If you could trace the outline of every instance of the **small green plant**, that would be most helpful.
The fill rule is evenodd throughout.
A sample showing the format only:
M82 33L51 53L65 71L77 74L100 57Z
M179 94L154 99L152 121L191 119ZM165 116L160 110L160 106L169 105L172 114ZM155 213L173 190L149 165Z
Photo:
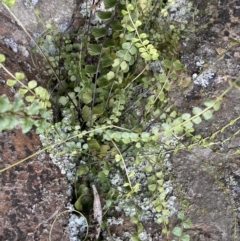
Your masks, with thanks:
M190 236L188 234L184 234L184 229L189 228L191 226L191 222L190 219L186 219L185 216L185 215L183 210L179 212L177 216L179 219L181 223L181 227L177 226L173 228L172 233L177 239L179 241L190 241ZM184 209L188 208L189 204L188 201L184 200L183 203ZM171 241L175 241L175 238L174 240Z
M17 73L16 72L14 76L9 70L4 67L3 63L5 59L4 55L0 54L0 66L11 78L6 82L9 87L13 87L18 86L18 92L19 93L15 94L13 103L10 102L8 97L5 95L0 96L0 103L1 107L0 114L0 131L13 128L20 124L24 133L28 132L32 127L33 125L37 127L37 133L42 133L47 126L49 126L50 122L52 118L52 111L48 109L51 107L51 103L49 100L50 96L47 90L40 86L37 86L37 82L34 80L29 81L26 85L25 75L22 73ZM27 105L24 103L30 103Z
M28 132L34 125L41 136L44 148L40 151L47 150L74 185L74 208L88 216L94 202L91 188L93 184L100 195L104 213L103 227L107 227L106 221L112 210L122 211L129 215L132 223L136 225L136 232L132 233L131 240L142 240L138 237L144 230L144 217L147 209L153 211L155 216L150 216L156 224L161 225L163 235L169 235L168 224L171 213L167 199L170 192L164 179L168 171L165 165L167 151L175 152L186 146L182 138L187 138L189 147L205 140L194 132L194 126L211 118L214 112L219 110L222 97L230 90L231 86L214 100L203 102L206 108L194 107L191 113L181 113L170 100L169 93L172 87L177 85L178 76L185 73L185 68L178 59L177 44L187 25L156 20L167 13L163 1L129 1L103 0L104 10L93 10L89 8L90 13L86 17L86 23L90 23L94 14L99 18L95 26L87 25L72 34L61 34L49 29L46 35L39 39L35 51L43 55L49 78L48 90L38 85L35 80L26 80L23 73L12 74L3 66L4 56L0 54L0 65L11 77L6 83L11 87L17 87L18 93L11 104L7 96L0 96L0 130L11 129L20 123L24 132ZM181 221L181 227L175 227L171 232L181 241L190 240L188 235L183 234L184 229L190 225L189 219L185 219L184 212L180 211L177 216ZM58 161L57 157L66 155L70 160L69 164ZM52 104L55 112L53 121L51 108ZM69 169L74 169L74 174L69 173ZM27 158L18 162L22 164ZM1 169L1 172L11 167Z

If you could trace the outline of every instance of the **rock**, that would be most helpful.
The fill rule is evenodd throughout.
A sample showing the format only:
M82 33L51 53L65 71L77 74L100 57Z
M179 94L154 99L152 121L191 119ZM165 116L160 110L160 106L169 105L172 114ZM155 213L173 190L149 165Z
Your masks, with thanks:
M69 184L65 177L60 173L59 168L54 165L45 151L40 154L32 157L32 158L6 171L0 173L0 240L24 240L28 241L37 240L45 241L49 240L49 235L52 223L57 215L63 211L69 201ZM41 86L47 81L41 73L41 65L36 69L35 63L33 63L29 45L30 39L17 22L6 10L0 2L0 52L7 56L4 65L11 73L22 72L26 75L27 82L35 78ZM16 5L11 10L24 26L31 36L35 36L41 34L46 28L45 24L54 22L59 30L66 28L71 19L74 6L73 1L62 2L60 5L58 1L22 1L16 1ZM4 168L39 151L42 147L39 138L33 130L26 134L22 133L20 128L16 128L10 131L3 131L0 135L0 169ZM51 240L61 240L65 241L69 240L68 230L65 228L68 223L68 215L66 214L58 217L52 231ZM6 94L11 101L17 88L10 88L6 86L5 81L9 76L1 68L0 73L0 95ZM41 23L36 16L32 5L40 10Z
M69 186L67 180L60 173L58 168L52 164L46 152L44 152L36 156L25 162L0 174L0 180L1 185L0 192L0 224L1 228L0 235L0 240L48 240L49 231L52 223L57 214L64 210L64 208L69 200L67 193ZM22 159L34 153L41 148L41 144L37 135L32 131L27 134L22 134L21 130L15 129L11 131L3 131L0 135L0 167L1 169ZM68 223L67 215L65 218L61 218L57 223L52 235L52 240L68 240L66 236L63 239L65 232L64 226Z
M221 109L213 113L213 118L194 127L195 131L193 134L199 134L205 137L209 137L215 133L218 132L213 139L207 141L217 143L206 148L195 145L193 149L180 151L171 157L173 179L181 188L182 196L189 201L190 205L185 211L186 216L190 218L192 224L190 228L185 230L185 233L190 235L190 240L207 241L217 241L240 240L239 223L240 172L239 153L235 153L239 148L239 120L233 121L240 116L240 109L238 104L240 100L239 90L238 86L233 86L229 92L221 99ZM193 107L197 106L204 109L203 102L210 99L214 100L229 87L230 81L239 79L240 52L239 43L234 42L239 40L239 18L233 16L238 1L202 1L200 6L198 1L193 0L194 6L199 8L200 12L195 19L197 26L202 26L208 22L207 28L195 33L198 43L191 53L187 51L183 50L182 55L182 60L191 75L196 71L197 61L204 60L205 64L198 71L200 74L208 68L213 66L216 71L217 76L212 86L195 88L188 92L185 96L181 95L178 91L171 95L172 101L176 100L177 108L183 112L191 112ZM179 220L175 220L173 225L180 225ZM181 97L176 99L177 94ZM178 193L175 188L176 195Z
M183 192L184 198L188 200L190 204L190 206L184 214L189 217L192 223L191 227L184 231L191 236L191 240L199 240L224 241L233 240L235 221L235 215L233 211L233 204L230 197L220 187L217 177L213 173L213 169L216 173L216 167L217 165L216 160L220 161L218 156L208 149L196 147L191 152L183 151L179 151L172 160L173 168L173 174L175 182L182 185L181 191ZM215 161L215 166L208 166L207 163Z

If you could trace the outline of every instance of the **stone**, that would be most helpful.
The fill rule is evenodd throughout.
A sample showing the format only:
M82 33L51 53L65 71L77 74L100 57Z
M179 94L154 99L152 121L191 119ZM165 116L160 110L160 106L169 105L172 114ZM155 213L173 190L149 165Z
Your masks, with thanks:
M2 131L0 134L0 170L29 156L33 155L31 159L25 161L7 170L0 173L0 240L24 240L28 241L37 240L45 241L49 240L50 231L52 228L51 240L61 240L65 241L69 240L69 235L67 227L69 217L67 213L60 215L65 209L70 200L69 193L70 186L65 176L61 174L59 168L53 164L46 151L36 155L33 154L42 149L41 143L34 129L24 135L19 126L10 131ZM41 72L43 67L39 57L40 66L36 66L31 55L30 42L30 38L20 26L22 24L31 36L39 36L46 28L46 23L54 23L59 30L66 28L71 19L74 6L73 1L63 1L60 5L58 0L49 2L43 1L22 1L16 1L16 5L11 10L21 24L13 18L0 2L0 52L6 56L6 60L3 65L13 74L16 72L23 72L26 77L26 81L37 80L40 85L44 85L47 80ZM5 83L10 76L0 69L0 95L5 94L12 100L15 92L19 86L9 88ZM42 21L41 23L34 13L33 7L39 9ZM57 215L59 215L54 225L52 224Z

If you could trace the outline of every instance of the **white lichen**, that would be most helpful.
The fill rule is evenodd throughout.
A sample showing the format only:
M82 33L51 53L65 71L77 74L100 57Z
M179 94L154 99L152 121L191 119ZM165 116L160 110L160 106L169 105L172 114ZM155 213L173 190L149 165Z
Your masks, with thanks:
M75 214L71 214L69 219L68 228L70 236L69 239L71 241L79 241L85 236L87 227L86 219L84 217L80 216L80 217Z
M17 53L18 52L18 48L17 43L12 39L14 38L5 38L4 41L8 48L9 46L11 48L13 52Z
M38 0L25 0L24 3L24 5L28 8L32 8L33 9L38 2Z
M216 74L211 68L207 68L209 69L204 70L201 74L196 77L195 76L194 83L194 84L199 85L203 87L205 87L210 86L208 85L212 83L212 80L214 80L216 76Z
M167 18L167 22L175 22L184 23L188 23L188 19L191 15L192 17L191 9L192 7L188 0L168 0L165 7L162 11L163 16ZM162 17L161 19L160 17L158 21L161 21Z

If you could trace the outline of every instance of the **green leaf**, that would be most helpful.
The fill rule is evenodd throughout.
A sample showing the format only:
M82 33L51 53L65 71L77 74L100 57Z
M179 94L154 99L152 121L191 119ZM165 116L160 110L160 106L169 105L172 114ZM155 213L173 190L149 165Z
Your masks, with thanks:
M111 8L115 6L117 2L117 0L103 0L105 8L106 9L107 9Z
M99 104L95 106L94 106L92 111L94 115L101 115L103 113L104 109L103 108L103 104Z
M123 36L125 37L127 41L131 41L131 42L131 44L132 42L131 39L132 41L133 36L134 38L134 33L127 33Z
M47 90L44 88L40 86L39 86L35 88L34 91L38 96L40 96L41 99L45 100L49 100L50 96Z
M189 121L184 124L182 125L187 129L191 129L193 127L193 123L190 121Z
M7 85L11 87L13 87L16 83L17 81L16 80L8 79L7 81Z
M89 150L91 151L94 150L100 150L101 146L100 148L100 145L96 139L92 139L88 141Z
M124 9L122 9L121 12L123 16L127 15L129 13Z
M21 80L25 78L25 77L24 73L18 72L16 72L15 75L16 79Z
M98 39L96 38L101 38L101 37L105 36L106 32L106 28L102 28L92 27L91 30L92 33L95 38Z
M131 140L131 141L135 142L139 141L139 135L136 133L131 133L130 132L129 137Z
M64 106L69 102L68 98L64 96L61 96L58 101L59 101L60 104Z
M27 117L23 118L21 120L22 131L23 133L27 133L32 127L34 123L34 122L31 118Z
M128 62L130 62L132 57L129 53L127 53L125 54L123 59Z
M111 82L111 81L108 80L108 79L103 76L97 79L97 83L100 88L105 88L109 86Z
M192 111L194 115L197 115L201 113L202 111L202 109L198 107L194 107Z
M122 70L126 70L128 68L128 64L124 61L122 61L120 65L120 66Z
M207 110L207 111L203 113L203 116L205 120L207 120L211 119L213 115L212 114L211 110Z
M17 116L11 115L3 117L5 118L6 128L7 129L11 130L12 129L17 125L19 124L19 120L15 117Z
M161 187L159 188L158 189L161 194L159 195L159 199L161 202L165 200L166 196L166 195L163 191L165 190Z
M2 54L0 54L0 63L4 62L5 60L5 56Z
M82 196L80 196L74 204L74 207L77 209L75 210L82 211L83 210L82 201Z
M185 214L184 216L184 211L180 211L177 216L178 216L179 219L184 220Z
M150 133L146 132L142 132L141 135L141 140L144 142L149 142L147 141L151 140Z
M26 107L26 111L28 115L37 115L39 112L39 103L36 101L34 101L30 106Z
M139 142L137 142L135 146L137 147L135 148L141 148L141 143Z
M169 211L170 210L166 209L162 211L163 216L168 216L169 215Z
M191 222L189 218L187 219L183 222L183 227L185 228L189 228L191 226Z
M142 47L142 44L137 42L136 41L135 46L138 48Z
M40 114L42 118L52 120L53 115L53 111L50 109L51 110L41 109L40 112Z
M147 38L147 34L146 33L142 33L138 36L142 39Z
M133 55L137 54L137 48L134 46L132 46L129 50L129 52Z
M162 178L163 178L163 172L157 172L156 175L159 179Z
M150 49L149 52L152 56L153 55L157 53L157 50L155 49Z
M143 53L141 53L141 57L147 61L151 60L151 56L145 52Z
M109 38L104 41L104 46L103 44L104 48L115 47L116 46L116 42L113 38Z
M102 20L106 20L111 18L112 14L112 12L108 11L98 11L97 13L98 17Z
M98 177L100 181L106 181L106 175L103 171L99 171L98 173Z
M77 176L80 177L83 175L87 174L89 170L90 169L86 166L82 165L78 167L76 173Z
M129 32L132 32L136 30L132 27L133 26L128 25L126 26L128 27L126 27Z
M24 95L29 91L26 89L20 88L18 91L19 94Z
M116 59L114 59L114 64L113 62L112 67L116 67L120 65L120 59L118 58Z
M111 71L106 75L108 80L109 80L113 79L115 75L113 71Z
M86 121L87 122L91 120L91 109L87 106L85 105L82 110L82 116L85 122Z
M134 6L132 4L128 4L127 6L127 10L131 11L134 10Z
M93 56L98 55L102 52L101 51L102 48L100 44L99 45L97 44L88 44L87 47L89 54Z
M195 124L199 124L203 121L202 120L199 116L193 119L192 120Z
M37 86L37 82L35 80L31 80L28 84L29 89L32 89L36 87Z
M92 90L88 89L86 89L85 92L80 93L82 94L81 100L86 104L88 104L92 102Z
M138 216L137 215L133 215L135 216L132 216L130 220L131 220L131 223L136 224L140 223L139 222Z
M142 22L139 20L138 19L135 23L135 26L138 27L142 25Z
M163 123L162 126L163 130L166 131L170 129L171 127L171 125L167 123Z
M51 128L51 124L50 123L46 123L48 122L44 119L39 119L41 120L35 120L34 123L37 128L36 129L36 133L39 134L46 132L46 129Z
M9 7L11 7L15 4L15 0L3 0L1 1Z
M155 54L154 54L151 56L152 60L158 60L159 56L159 54L157 53Z
M182 236L182 229L179 227L175 227L172 232L175 236L180 237Z
M164 67L169 69L169 67L170 69L172 65L172 61L168 60L164 60Z
M182 204L184 208L185 206L185 208L189 207L189 203L188 200L183 200Z
M14 112L16 112L24 108L24 103L20 95L18 94L17 93L14 97L15 99L13 103L12 110Z
M86 73L91 74L95 74L97 70L97 66L95 65L86 65L85 68Z
M0 114L0 131L5 130L6 130L6 119L2 116Z
M183 120L187 120L191 118L191 114L187 113L185 113L181 116Z
M157 186L156 184L152 184L148 186L148 189L153 192L156 190Z
M130 40L134 43L136 43L140 41L138 38L133 38Z
M110 58L107 54L103 54L101 58L101 62L100 60L101 64L101 67L107 67L112 66L113 62L112 58Z
M12 105L9 101L8 97L4 94L5 95L0 95L0 113L3 113L8 111L12 109Z
M135 171L131 171L128 175L129 178L133 177L135 175Z
M146 48L142 47L140 48L139 49L140 54L141 53L146 52Z
M122 44L122 48L126 50L127 50L131 47L132 43L128 42L126 42Z
M77 79L75 75L72 75L70 78L71 81L76 81L76 79Z
M145 40L142 42L142 46L143 44L144 46L149 44L149 40Z
M35 96L26 96L25 99L27 102L33 102L35 100Z
M123 29L123 28L119 20L116 20L112 21L110 25L113 31L122 31Z
M206 100L204 103L205 106L208 107L212 107L214 102L213 100Z
M130 137L130 133L126 132L122 132L124 133L121 133L121 138L124 139L129 139Z
M190 235L187 234L181 237L181 241L190 241Z
M182 70L183 68L183 67L182 63L178 60L177 60L173 62L173 66L175 70Z
M213 107L214 111L218 111L220 108L221 107L221 103L220 102L216 102Z
M118 162L122 160L121 155L117 154L116 153L115 158L116 162Z
M120 50L116 52L116 54L118 57L123 58L126 52L125 50Z
M152 172L153 168L152 165L148 165L146 166L145 166L144 170L147 172Z

